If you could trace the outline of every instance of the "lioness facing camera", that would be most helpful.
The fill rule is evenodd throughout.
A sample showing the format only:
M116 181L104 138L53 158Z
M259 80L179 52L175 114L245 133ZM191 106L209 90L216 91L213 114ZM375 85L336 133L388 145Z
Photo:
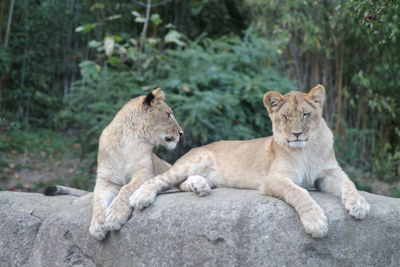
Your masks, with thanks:
M325 89L322 85L318 85L307 94L295 91L282 95L274 90L264 94L264 104L269 114L273 128L273 136L245 141L221 141L193 149L178 160L168 171L144 183L130 198L131 206L141 209L154 202L157 193L171 185L177 185L190 176L199 178L204 177L211 187L226 187L256 189L260 189L261 193L282 199L294 208L298 213L306 232L315 238L320 238L326 235L328 230L327 218L319 205L314 201L303 187L310 187L315 186L322 191L341 197L345 208L353 218L360 219L365 217L369 210L369 205L358 192L353 184L337 163L333 147L333 135L322 116L325 96Z

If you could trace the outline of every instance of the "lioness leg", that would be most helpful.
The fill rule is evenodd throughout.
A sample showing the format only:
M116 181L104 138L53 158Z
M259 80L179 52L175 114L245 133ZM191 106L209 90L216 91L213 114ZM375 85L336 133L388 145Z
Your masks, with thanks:
M209 184L205 178L199 175L194 175L190 176L183 182L178 186L181 191L194 192L200 196L204 196L208 194L209 194L211 189Z
M143 184L144 180L136 178L132 178L130 183L122 187L119 192L117 196L115 197L106 211L106 217L105 221L104 226L106 230L120 230L122 226L128 219L132 212L132 208L129 204L129 198L133 193L137 189Z
M105 220L105 213L108 206L112 200L118 193L120 186L107 182L103 180L97 180L94 191L93 202L92 200L93 210L91 224L89 230L92 236L99 240L101 240L105 238L107 231L104 226Z
M285 177L277 175L270 175L266 180L266 181L260 188L261 193L279 198L283 200L294 208L298 212L301 221L305 229L305 231L315 238L321 238L325 236L328 230L327 219L321 207L312 199L307 190L303 189L292 182L292 181Z
M139 171L135 172L130 181L127 185L123 186L117 196L112 202L107 210L106 215L105 228L108 230L120 230L122 226L129 218L132 212L132 208L129 204L129 198L143 183L145 181L155 176L154 174L158 175L168 170L171 166L171 165L158 157L153 153L151 159L153 168L144 168Z
M324 177L317 180L316 185L321 191L329 193L334 195L340 197L346 209L353 218L359 219L363 219L368 213L370 208L368 203L366 201L358 192L354 184L348 177L344 171L340 167L335 169L331 169L324 172Z
M111 203L106 212L106 218L105 225L106 229L111 230L119 230L123 224L127 221L132 212L132 208L129 204L129 198L143 183L148 180L154 176L153 168L148 168L144 167L139 170L135 171L132 176L129 183L123 186L120 190L118 194ZM143 164L143 166L148 166L147 164Z
M142 209L153 203L157 194L161 191L171 186L175 186L183 182L188 176L195 175L199 175L205 177L214 169L214 162L212 154L205 151L202 153L196 153L192 150L176 162L168 171L145 182L130 198L130 206L137 208Z

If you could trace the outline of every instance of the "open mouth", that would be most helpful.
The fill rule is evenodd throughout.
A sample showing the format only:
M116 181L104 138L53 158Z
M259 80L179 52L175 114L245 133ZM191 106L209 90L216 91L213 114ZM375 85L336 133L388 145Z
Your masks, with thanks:
M168 142L172 142L175 141L175 137L171 136L167 136L166 138L165 136L165 140Z
M308 138L304 139L300 139L292 140L287 140L288 142L288 146L294 148L301 148L306 146Z

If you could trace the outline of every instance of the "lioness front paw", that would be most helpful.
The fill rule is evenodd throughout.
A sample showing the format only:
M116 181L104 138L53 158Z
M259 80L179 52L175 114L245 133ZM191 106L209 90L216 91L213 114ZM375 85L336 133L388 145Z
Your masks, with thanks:
M150 205L155 201L156 193L142 185L139 189L135 191L131 197L129 198L130 204L133 208L136 208L141 210Z
M346 196L343 201L344 203L345 208L348 212L350 216L354 217L356 219L363 219L368 213L370 209L369 205L364 198L357 192L356 192Z
M188 177L186 182L188 183L192 191L194 192L200 196L204 196L209 194L211 190L211 189L207 181L204 177L197 175L193 175L195 176L190 176Z
M94 220L92 220L89 230L90 234L95 238L100 241L104 239L106 236L108 231L107 231L103 225L99 224Z
M325 237L328 231L328 223L327 218L324 213L322 209L320 207L316 207L302 214L300 214L300 218L304 227L306 232L312 236L314 238L320 238Z
M107 207L106 213L106 217L104 226L105 228L106 229L110 231L114 230L120 230L122 226L129 218L131 214L132 210L132 208L126 203L122 201L117 201L119 200L115 199L114 200L108 208Z

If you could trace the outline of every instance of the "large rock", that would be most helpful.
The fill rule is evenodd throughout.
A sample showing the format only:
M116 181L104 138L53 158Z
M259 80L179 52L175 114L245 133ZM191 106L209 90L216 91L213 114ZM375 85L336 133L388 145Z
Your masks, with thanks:
M0 192L0 266L197 266L202 265L215 266L400 266L400 200L366 193L362 193L371 205L371 213L364 221L356 221L348 216L337 198L322 193L312 192L312 196L325 210L330 226L328 236L322 239L314 239L306 234L295 211L285 203L275 198L262 196L256 191L225 189L215 189L210 196L200 198L190 193L163 194L157 200L154 205L142 211L135 211L130 219L120 232L113 232L103 242L99 242L90 236L88 230L91 216L90 197L79 199L69 196L46 197L39 194L4 192Z

